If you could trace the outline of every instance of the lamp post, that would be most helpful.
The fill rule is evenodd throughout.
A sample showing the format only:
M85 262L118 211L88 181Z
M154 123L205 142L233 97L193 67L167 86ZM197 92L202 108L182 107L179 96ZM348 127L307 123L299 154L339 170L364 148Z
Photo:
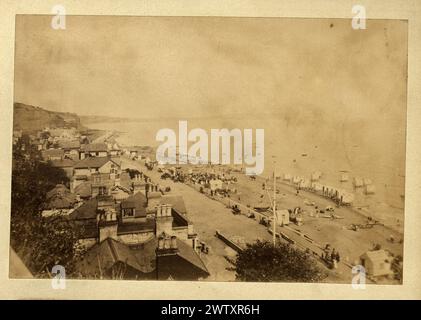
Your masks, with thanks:
M275 247L276 243L276 225L277 221L276 210L276 161L274 161L274 166L273 177L274 181L273 186L273 244Z

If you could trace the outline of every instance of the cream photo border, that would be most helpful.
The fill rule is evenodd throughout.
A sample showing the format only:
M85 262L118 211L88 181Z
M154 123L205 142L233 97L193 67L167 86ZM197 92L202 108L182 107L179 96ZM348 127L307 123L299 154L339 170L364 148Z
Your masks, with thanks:
M0 63L1 67L0 88L0 126L1 130L0 173L0 298L7 299L200 299L421 299L421 127L420 123L421 117L421 2L416 0L334 0L264 0L180 0L176 1L166 0L92 0L88 1L48 0L1 0L0 5ZM368 19L399 19L408 20L408 67L407 126L404 257L403 285L368 285L362 290L354 290L350 284L264 283L225 282L202 282L148 281L86 280L66 280L66 290L52 290L51 280L32 279L28 280L19 280L9 279L10 205L12 131L13 116L15 20L16 14L50 14L54 5L64 5L67 15L178 16L275 17L304 18L353 18L352 5L365 5Z

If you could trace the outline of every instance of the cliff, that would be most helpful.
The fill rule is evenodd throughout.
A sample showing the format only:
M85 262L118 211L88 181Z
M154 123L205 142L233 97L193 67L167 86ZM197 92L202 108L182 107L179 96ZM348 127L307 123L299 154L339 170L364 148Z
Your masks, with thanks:
M46 127L55 128L76 128L80 129L82 128L79 117L76 114L70 113L49 111L39 107L18 103L14 103L14 130L21 130L25 132L31 132L41 130Z

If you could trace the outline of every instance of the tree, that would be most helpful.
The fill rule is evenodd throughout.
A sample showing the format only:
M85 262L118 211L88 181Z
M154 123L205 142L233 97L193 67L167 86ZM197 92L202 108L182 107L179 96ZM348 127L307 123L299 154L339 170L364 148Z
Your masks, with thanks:
M309 254L299 250L288 244L280 243L275 246L269 241L258 241L252 244L247 244L247 248L237 255L235 270L236 270L236 278L241 281L251 281L262 282L266 281L293 282L316 282L322 280L326 275L317 267L316 262Z
M44 276L47 270L51 270L52 266L59 264L65 266L67 275L72 272L74 259L78 251L76 244L79 237L78 229L69 221L62 217L42 218L41 213L42 207L45 202L47 193L59 183L68 184L69 180L63 170L54 167L50 164L42 161L40 152L31 145L29 137L24 136L15 144L13 152L11 206L11 242L12 246L35 276Z

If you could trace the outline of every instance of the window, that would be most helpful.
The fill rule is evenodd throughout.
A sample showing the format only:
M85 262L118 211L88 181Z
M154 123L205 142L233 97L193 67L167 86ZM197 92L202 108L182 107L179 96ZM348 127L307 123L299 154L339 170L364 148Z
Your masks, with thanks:
M99 195L107 195L107 188L105 186L101 186L100 188L99 186Z
M123 210L123 216L126 217L134 217L135 209L133 208L127 208Z

